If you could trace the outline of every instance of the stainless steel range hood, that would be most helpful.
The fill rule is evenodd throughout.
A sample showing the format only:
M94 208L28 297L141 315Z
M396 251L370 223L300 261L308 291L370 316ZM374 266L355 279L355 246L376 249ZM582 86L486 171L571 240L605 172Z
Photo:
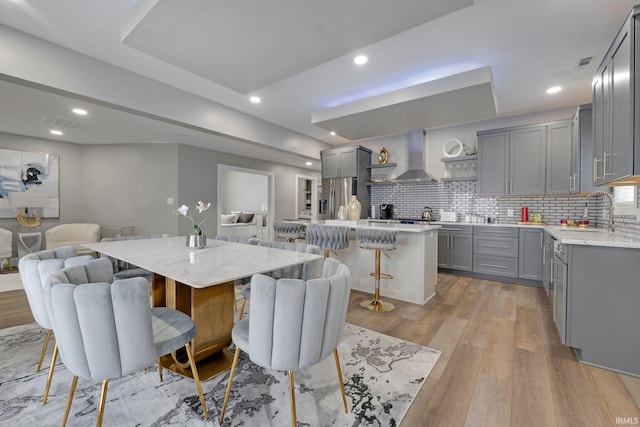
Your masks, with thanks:
M421 129L408 132L407 136L408 144L407 157L408 155L407 163L409 169L392 181L396 182L439 182L426 172L424 147L425 141L424 142L425 131Z

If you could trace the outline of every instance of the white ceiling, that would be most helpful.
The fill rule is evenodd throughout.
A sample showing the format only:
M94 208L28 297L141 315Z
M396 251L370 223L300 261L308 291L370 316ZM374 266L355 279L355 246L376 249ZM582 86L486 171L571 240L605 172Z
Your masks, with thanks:
M447 0L363 0L310 2L243 0L228 2L217 0L191 0L187 2L164 0L89 2L82 0L0 0L0 24L4 25L178 89L214 105L222 105L327 144L339 144L351 139L409 131L403 127L439 127L496 116L508 116L589 103L591 76L635 0ZM2 61L3 42L0 38L0 81L0 99L0 131L46 137L43 117L65 115L71 99L78 97L95 103L100 114L92 114L90 125L68 137L74 143L130 142L181 142L264 159L275 147L262 144L259 138L246 138L189 125L143 111L88 98L86 94L64 93L37 85L25 87L30 71L8 74ZM476 100L470 92L459 101L444 101L448 92L440 93L437 106L452 102L451 115L421 104L425 84L455 78L463 81L461 87L449 92L454 96L478 83L464 78L478 70L489 70L489 88ZM415 92L410 104L414 121L397 121L410 113L393 114L400 106L393 95ZM271 156L286 164L303 159L294 150L286 156L278 147ZM387 106L372 108L352 108L383 97L390 100ZM354 54L367 54L369 63L357 67L352 61ZM544 92L551 85L562 85L564 90L552 97ZM593 64L578 68L579 59L594 56ZM262 104L250 104L247 94L261 96ZM330 136L331 125L345 130L344 135ZM375 122L357 120L375 110Z

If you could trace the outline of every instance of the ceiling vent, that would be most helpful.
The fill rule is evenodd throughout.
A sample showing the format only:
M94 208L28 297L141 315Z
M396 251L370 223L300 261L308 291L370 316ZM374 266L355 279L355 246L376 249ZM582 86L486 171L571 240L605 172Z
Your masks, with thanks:
M90 129L94 126L92 124L88 123L81 122L60 117L49 116L45 116L42 121L43 123L51 125L56 127L70 129L81 130L85 131Z
M577 63L578 68L584 67L591 64L592 60L593 60L593 56L589 56L591 57L587 57L579 59L578 64Z

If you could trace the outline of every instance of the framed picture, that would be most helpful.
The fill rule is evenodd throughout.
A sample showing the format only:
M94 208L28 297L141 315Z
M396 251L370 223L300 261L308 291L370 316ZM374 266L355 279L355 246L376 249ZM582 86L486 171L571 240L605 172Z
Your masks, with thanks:
M43 218L59 218L59 154L27 152L18 150L0 148L0 218L15 218L19 211L26 208L38 210ZM18 206L23 204L31 206Z

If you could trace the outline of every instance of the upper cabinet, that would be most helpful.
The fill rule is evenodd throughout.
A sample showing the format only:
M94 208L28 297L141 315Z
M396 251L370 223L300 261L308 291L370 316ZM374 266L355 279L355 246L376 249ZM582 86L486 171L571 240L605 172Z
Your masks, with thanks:
M365 182L369 181L369 176L364 177L359 175L369 174L365 166L371 163L371 150L360 146L353 146L321 151L322 170L322 179L341 178L364 178Z
M593 183L593 161L594 146L593 148L592 107L591 103L580 106L576 111L572 120L571 151L571 159L570 190L571 194L582 193L590 193L597 190Z
M594 148L592 162L592 182L598 186L614 183L622 185L628 183L637 185L639 177L630 178L630 182L622 182L627 177L640 174L640 162L639 123L634 111L640 103L640 94L632 79L635 75L637 56L637 42L640 36L637 29L637 22L640 7L636 6L632 10L603 59L593 78L593 130Z
M571 122L563 121L548 124L525 126L489 131L478 132L478 195L525 195L568 194L570 182L571 134Z

